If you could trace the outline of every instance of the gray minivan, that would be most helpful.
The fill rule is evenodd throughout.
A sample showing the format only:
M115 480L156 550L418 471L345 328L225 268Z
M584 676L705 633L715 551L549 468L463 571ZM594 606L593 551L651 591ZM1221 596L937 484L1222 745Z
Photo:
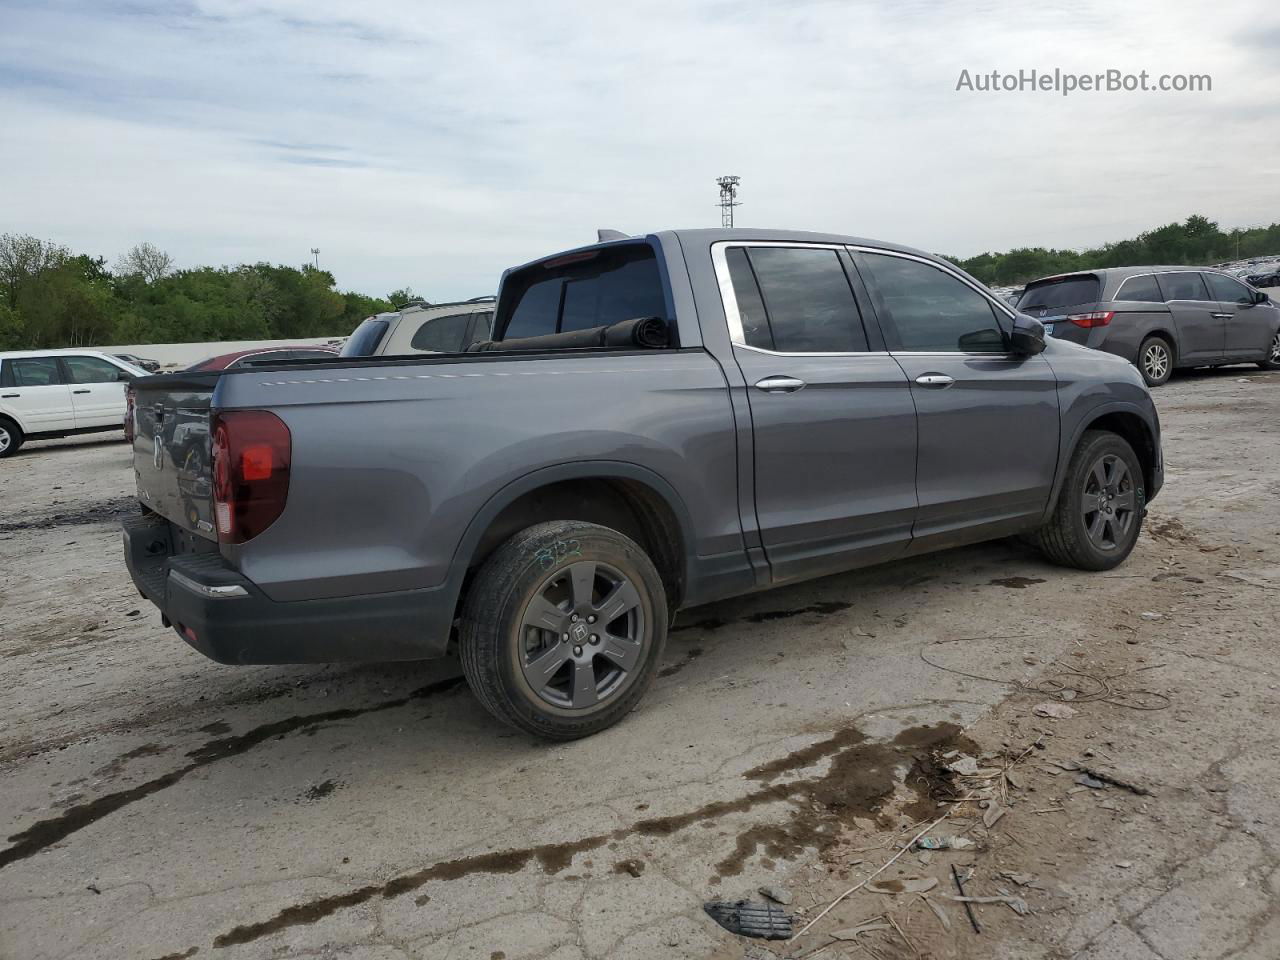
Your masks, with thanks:
M1166 383L1173 369L1254 361L1266 369L1280 369L1280 310L1266 294L1223 272L1204 268L1143 266L1107 268L1042 278L1029 283L1016 305L1018 310L1043 321L1047 334L1122 356L1136 365L1150 386Z

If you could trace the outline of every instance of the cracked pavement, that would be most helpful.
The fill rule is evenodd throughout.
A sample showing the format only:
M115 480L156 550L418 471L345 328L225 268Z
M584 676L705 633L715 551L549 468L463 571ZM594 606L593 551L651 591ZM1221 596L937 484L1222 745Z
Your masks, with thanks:
M891 908L916 947L935 957L1274 958L1277 919L1276 672L1273 662L1280 553L1280 377L1243 367L1179 377L1158 392L1169 475L1134 557L1109 575L1057 570L1017 543L987 544L813 582L683 613L671 637L663 670L641 707L616 728L577 744L547 745L497 725L469 696L454 663L226 668L203 659L167 630L127 582L114 517L132 491L126 448L116 440L41 443L0 464L0 685L0 957L112 957L607 958L793 956L829 943L822 957L860 956L860 948L829 941L830 923L790 946L731 937L701 913L703 900L749 896L763 883L788 888L808 913L890 857L904 825L925 819L910 750L883 752L908 730L959 726L983 748L1024 747L1043 737L1046 757L1097 750L1124 779L1153 785L1155 797L1081 789L1035 754L1025 763L1027 788L972 858L977 870L1032 869L1044 887L1027 893L1031 915L982 906L983 935L973 935L953 903L949 933L911 898L860 893L831 915L852 921ZM1089 702L1065 722L1035 717L1017 688L941 671L920 659L926 643L963 640L945 646L945 662L971 674L1034 681L1076 663L1116 672L1146 668L1142 684L1171 698L1158 713ZM877 933L881 956L910 956L903 943ZM865 805L837 812L832 796L847 789ZM840 766L875 771L868 782L837 779ZM1066 813L1034 814L1049 798Z

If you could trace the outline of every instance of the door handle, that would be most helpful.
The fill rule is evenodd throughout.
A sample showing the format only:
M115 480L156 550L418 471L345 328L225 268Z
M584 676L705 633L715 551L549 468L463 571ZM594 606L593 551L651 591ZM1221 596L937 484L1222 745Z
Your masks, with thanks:
M1229 313L1213 313L1211 316L1215 318L1228 319L1232 318L1233 314Z
M954 383L954 378L944 374L926 374L916 378L915 383L932 388L940 389L948 387Z
M20 398L22 394L18 393L13 393L11 394L0 395L0 399L5 399Z
M79 390L74 390L72 394L88 394L92 391L88 389L83 389Z
M795 378L782 376L776 376L763 379L755 383L754 387L770 393L790 393L798 391L806 385L804 381Z

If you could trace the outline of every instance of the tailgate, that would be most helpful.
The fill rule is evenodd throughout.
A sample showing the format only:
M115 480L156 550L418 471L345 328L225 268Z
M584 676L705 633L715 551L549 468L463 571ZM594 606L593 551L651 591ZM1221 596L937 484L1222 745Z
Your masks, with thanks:
M216 541L212 504L209 425L211 398L220 373L201 374L177 374L143 378L134 381L135 429L133 457L138 496L145 506L186 530L211 541Z

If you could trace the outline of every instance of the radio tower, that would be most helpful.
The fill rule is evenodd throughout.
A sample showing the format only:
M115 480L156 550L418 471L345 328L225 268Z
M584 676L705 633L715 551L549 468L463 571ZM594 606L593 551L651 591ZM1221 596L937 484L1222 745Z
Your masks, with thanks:
M741 178L737 176L723 176L716 179L720 189L720 196L719 205L721 209L722 221L722 227L729 228L734 227L734 207L741 205L736 199L738 186Z

